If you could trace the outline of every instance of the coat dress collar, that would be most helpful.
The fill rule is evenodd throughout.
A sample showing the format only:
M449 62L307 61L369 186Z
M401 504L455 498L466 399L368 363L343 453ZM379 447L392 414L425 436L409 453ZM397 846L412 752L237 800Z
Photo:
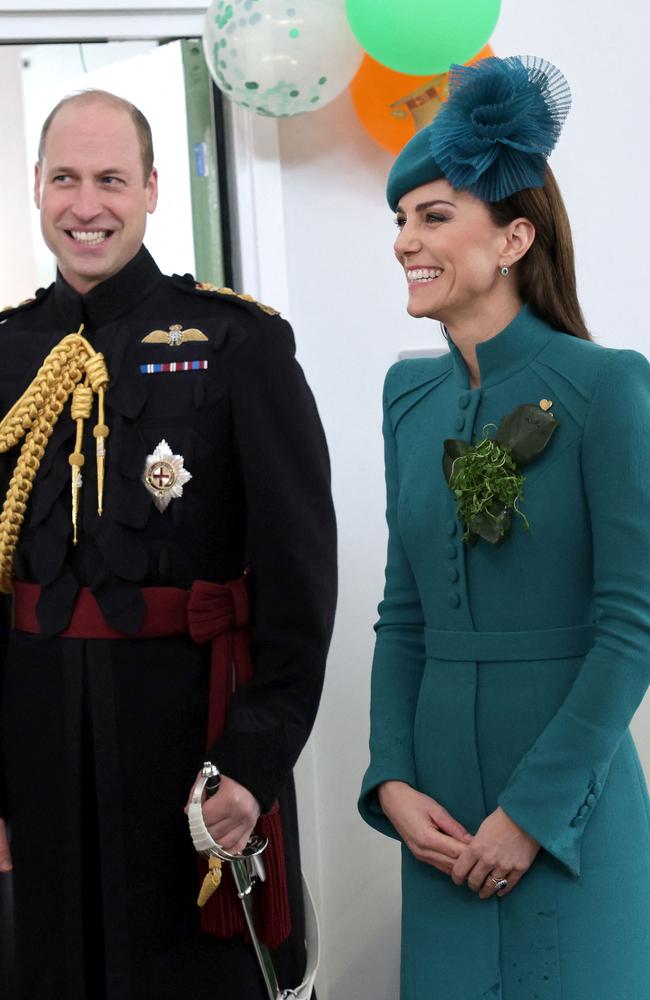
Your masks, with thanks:
M557 332L546 323L535 315L528 305L524 305L511 322L501 331L491 338L477 345L477 356L480 373L480 388L487 388L505 380L527 366ZM454 374L458 382L465 388L469 388L469 375L463 356L450 335L449 342Z

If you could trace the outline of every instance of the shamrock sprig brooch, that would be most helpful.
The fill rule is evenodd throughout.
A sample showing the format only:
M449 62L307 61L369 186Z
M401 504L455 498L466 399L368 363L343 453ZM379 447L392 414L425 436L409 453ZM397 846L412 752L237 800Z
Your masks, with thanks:
M510 531L513 512L522 518L526 529L529 524L519 505L523 497L524 476L519 470L534 460L545 448L559 424L551 411L552 401L542 399L539 404L521 404L501 420L500 425L488 424L483 430L483 437L474 445L458 439L447 439L444 443L443 468L448 485L457 498L459 517L465 526L464 541L472 546L480 538L497 546ZM493 438L487 434L491 428L495 430Z

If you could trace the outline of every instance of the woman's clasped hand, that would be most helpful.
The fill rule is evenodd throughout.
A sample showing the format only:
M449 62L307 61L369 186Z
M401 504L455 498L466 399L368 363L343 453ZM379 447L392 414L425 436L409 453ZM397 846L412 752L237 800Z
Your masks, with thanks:
M530 836L499 807L487 816L473 836L435 800L404 782L395 780L384 782L378 790L379 801L383 811L417 861L431 865L450 878L458 886L465 884L483 900L496 894L501 898L511 892L532 864L540 848L539 843ZM507 879L507 887L498 890L497 881L503 878Z

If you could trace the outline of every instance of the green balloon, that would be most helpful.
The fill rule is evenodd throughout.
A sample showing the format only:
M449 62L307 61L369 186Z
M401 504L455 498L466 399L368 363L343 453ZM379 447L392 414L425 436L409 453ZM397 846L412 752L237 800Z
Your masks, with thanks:
M396 71L414 75L446 73L452 63L463 64L472 58L488 41L497 22L500 10L500 0L392 0L346 0L346 11L352 30L360 44L375 60Z

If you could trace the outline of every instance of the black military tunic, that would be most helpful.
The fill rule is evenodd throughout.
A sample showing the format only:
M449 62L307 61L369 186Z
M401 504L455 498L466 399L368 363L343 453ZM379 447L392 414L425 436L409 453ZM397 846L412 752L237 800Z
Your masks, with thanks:
M288 861L293 932L276 956L283 987L299 982L304 965L297 829L291 770L312 727L319 699L335 604L335 533L326 445L314 402L294 355L293 335L288 323L239 298L197 289L192 277L163 276L144 247L120 273L81 297L59 275L54 285L0 322L0 408L4 414L28 385L51 347L84 323L84 336L105 356L111 379L107 399L107 471L103 517L97 515L92 419L86 425L78 545L72 546L69 453L74 450L74 425L67 405L53 432L34 485L14 564L16 577L43 586L37 610L41 636L10 630L4 659L0 731L4 793L0 813L10 820L13 840L16 948L21 1000L183 998L246 1000L263 996L252 954L239 938L224 943L198 932L196 858L182 808L204 755L210 651L186 636L112 641L58 637L68 626L79 586L90 586L108 626L134 637L144 616L141 586L189 587L195 579L218 582L236 579L250 564L253 584L251 641L255 676L234 695L226 730L210 753L223 772L252 790L264 811L280 796ZM142 480L147 458L164 439L191 474L181 497L159 512ZM179 325L206 335L180 344L141 342L151 332ZM0 458L3 493L17 457L17 448ZM168 371L166 364L199 361L185 370Z

